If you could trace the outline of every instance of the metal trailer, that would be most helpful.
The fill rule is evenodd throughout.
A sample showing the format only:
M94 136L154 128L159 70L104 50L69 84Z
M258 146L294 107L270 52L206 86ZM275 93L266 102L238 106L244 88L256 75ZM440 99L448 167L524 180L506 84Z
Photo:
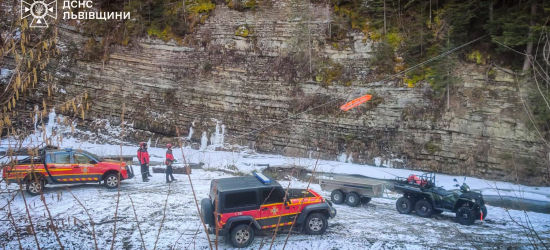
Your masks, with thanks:
M344 203L352 207L359 206L361 202L365 204L371 201L371 197L382 197L386 186L387 182L375 179L350 177L346 176L334 176L333 179L320 179L319 182L322 190L327 191L331 191L331 201L336 204L340 204Z

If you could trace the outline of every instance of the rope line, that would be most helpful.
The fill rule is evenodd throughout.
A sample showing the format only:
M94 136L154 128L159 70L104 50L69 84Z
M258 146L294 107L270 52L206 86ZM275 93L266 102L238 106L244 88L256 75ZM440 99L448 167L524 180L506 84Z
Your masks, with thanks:
M392 79L396 77L416 69L424 65L446 56L450 54L455 51L467 46L480 40L488 35L485 35L473 40L447 51L441 54L431 58L425 61L387 77L377 82L383 83ZM290 120L313 110L317 109L344 99L345 98L339 98L332 100L298 113L261 127L240 135L238 136L234 136L228 135L228 137L236 139L242 139L247 136L265 129L282 123L285 121ZM355 92L351 92L345 99L350 99L348 98L357 92L356 89ZM200 151L187 156L190 157L200 153Z
M478 41L487 36L485 35L480 37L469 42L454 48L446 52L425 61L421 63L415 65L409 68L387 77L377 82L383 83L390 80L396 77L416 69L424 65L446 56L451 53L455 51L471 44ZM237 139L262 130L281 123L287 120L292 119L300 115L307 113L311 111L335 102L345 98L338 98L333 100L332 100L314 107L308 109L299 113L292 115L288 117L259 128L247 133L241 135L237 137L234 136L233 138ZM356 93L357 91L349 94L346 98L347 100L352 95Z

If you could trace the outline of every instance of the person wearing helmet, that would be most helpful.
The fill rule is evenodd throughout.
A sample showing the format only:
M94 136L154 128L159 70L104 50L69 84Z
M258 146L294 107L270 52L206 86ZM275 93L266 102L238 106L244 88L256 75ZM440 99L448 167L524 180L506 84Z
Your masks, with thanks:
M166 163L166 183L170 183L176 181L172 174L173 172L172 164L177 161L173 158L172 149L172 144L168 143L167 145L166 158L165 165ZM171 178L171 182L169 178L169 176Z
M147 144L144 142L140 142L140 148L137 153L139 162L140 161L142 178L143 182L147 182L149 181L148 177L149 173L149 155L147 151Z

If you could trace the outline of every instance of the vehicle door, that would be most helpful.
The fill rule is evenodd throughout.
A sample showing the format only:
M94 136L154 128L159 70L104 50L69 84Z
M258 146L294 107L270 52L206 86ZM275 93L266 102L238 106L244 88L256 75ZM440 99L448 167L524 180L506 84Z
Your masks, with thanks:
M261 218L258 220L262 228L272 228L276 227L278 222L280 223L279 226L283 226L290 225L294 219L293 215L289 213L289 209L288 204L284 204L284 199L285 193L282 188L278 187L274 187L270 188L261 189L261 200L262 204L260 207Z
M84 153L75 152L73 158L74 158L73 171L74 176L78 181L87 182L97 182L99 179L99 171L97 162L89 156Z
M243 191L240 190L236 191L227 192L219 197L219 204L218 205L219 209L218 211L221 215L220 219L223 225L229 218L239 216L250 216L257 220L260 216L259 207L259 196L257 190Z
M55 181L62 182L75 182L76 180L72 177L73 173L71 152L66 152L61 151L57 152L47 153L47 169L51 176Z

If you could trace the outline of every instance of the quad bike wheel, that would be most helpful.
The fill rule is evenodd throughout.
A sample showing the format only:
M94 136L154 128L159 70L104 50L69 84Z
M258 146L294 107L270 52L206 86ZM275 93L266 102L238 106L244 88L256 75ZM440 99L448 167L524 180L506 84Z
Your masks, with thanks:
M396 203L396 207L397 211L401 214L410 214L412 211L412 204L410 199L406 197L402 197L398 199Z
M462 207L457 211L456 216L457 221L462 225L473 225L476 219L474 210L471 209L471 208L464 206L466 207Z
M433 207L429 201L424 199L420 199L415 205L415 210L418 216L422 217L427 218L431 217L433 215L434 211Z

